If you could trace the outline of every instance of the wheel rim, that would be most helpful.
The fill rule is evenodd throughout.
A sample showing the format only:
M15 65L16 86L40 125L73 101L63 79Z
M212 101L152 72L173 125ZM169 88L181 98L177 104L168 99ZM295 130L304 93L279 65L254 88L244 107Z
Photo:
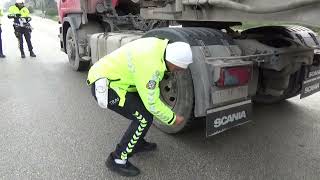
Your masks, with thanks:
M189 72L177 72L175 73L166 73L163 78L159 85L160 89L160 94L161 100L173 110L176 114L184 116L185 118L191 118L190 114L192 110L189 110L188 106L192 107L194 102L188 99L193 99L193 94L186 89L192 88L191 84L187 83L191 77L188 77L187 74ZM183 123L179 125L173 125L169 126L161 121L154 121L155 126L158 127L161 131L172 134L177 133L184 129L190 120L186 119ZM180 99L185 97L186 99Z
M161 97L164 102L169 106L172 108L176 105L177 100L178 96L177 83L177 81L175 77L174 73L166 73L164 76L163 80L161 81L160 86Z

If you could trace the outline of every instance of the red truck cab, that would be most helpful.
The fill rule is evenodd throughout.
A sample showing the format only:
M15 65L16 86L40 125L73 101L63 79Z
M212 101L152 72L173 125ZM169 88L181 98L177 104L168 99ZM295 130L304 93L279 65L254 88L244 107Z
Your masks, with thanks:
M92 14L96 12L96 5L99 3L103 3L104 1L104 0L60 0L58 3L59 17L59 21L62 22L63 22L63 18L67 16L68 14L81 13L82 13L81 3L82 4L83 4L87 1L88 9L87 7L87 12L88 14ZM112 0L112 4L114 7L118 5L119 1L120 0Z
M59 16L59 22L62 22L64 17L68 14L71 13L80 13L81 11L80 1L78 0L61 0L58 2Z

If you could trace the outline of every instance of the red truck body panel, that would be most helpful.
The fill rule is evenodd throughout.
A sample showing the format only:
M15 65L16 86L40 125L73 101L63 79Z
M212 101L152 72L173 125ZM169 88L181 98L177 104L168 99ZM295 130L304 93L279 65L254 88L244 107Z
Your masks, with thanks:
M81 1L79 0L59 0L58 5L59 19L61 23L63 19L63 18L69 14L77 13L81 13L82 12L81 7ZM87 10L88 14L94 14L96 11L96 7L97 3L103 3L104 0L87 0L88 2L88 8ZM120 0L112 0L112 4L114 7L118 5L119 1Z

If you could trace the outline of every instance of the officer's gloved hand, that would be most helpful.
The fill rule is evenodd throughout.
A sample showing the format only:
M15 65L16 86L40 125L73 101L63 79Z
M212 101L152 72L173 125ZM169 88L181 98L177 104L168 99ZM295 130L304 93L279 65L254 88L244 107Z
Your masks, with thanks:
M185 120L183 116L177 115L176 114L176 119L174 125L178 126L178 125L182 124Z

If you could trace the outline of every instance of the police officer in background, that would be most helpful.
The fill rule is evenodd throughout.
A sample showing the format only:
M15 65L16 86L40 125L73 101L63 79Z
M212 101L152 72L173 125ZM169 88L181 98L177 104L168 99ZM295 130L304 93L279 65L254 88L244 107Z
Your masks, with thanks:
M173 72L186 70L189 64L193 63L191 46L184 42L179 42L169 43L167 39L149 38L143 38L124 45L103 58L92 66L89 72L87 83L92 86L92 94L97 101L100 107L112 110L126 118L131 120L131 123L113 152L109 156L106 162L106 166L111 170L116 172L124 176L135 176L140 173L139 169L129 162L128 158L134 154L140 152L152 151L156 149L157 145L155 143L147 142L144 138L153 121L153 115L158 120L169 126L175 125L179 125L184 122L183 116L175 113L165 104L161 101L159 84L167 71Z
M0 58L4 58L7 57L3 54L2 43L2 38L1 33L2 35L1 22L1 18L3 15L3 10L1 6L0 8Z
M32 31L31 27L29 23L31 20L30 14L28 9L24 6L24 0L16 0L16 4L10 7L9 9L9 13L8 17L14 19L14 28L16 37L17 37L22 58L25 58L25 56L23 44L23 36L24 36L27 43L31 58L32 57L36 57L35 53L33 51L33 47L31 41L31 31Z

